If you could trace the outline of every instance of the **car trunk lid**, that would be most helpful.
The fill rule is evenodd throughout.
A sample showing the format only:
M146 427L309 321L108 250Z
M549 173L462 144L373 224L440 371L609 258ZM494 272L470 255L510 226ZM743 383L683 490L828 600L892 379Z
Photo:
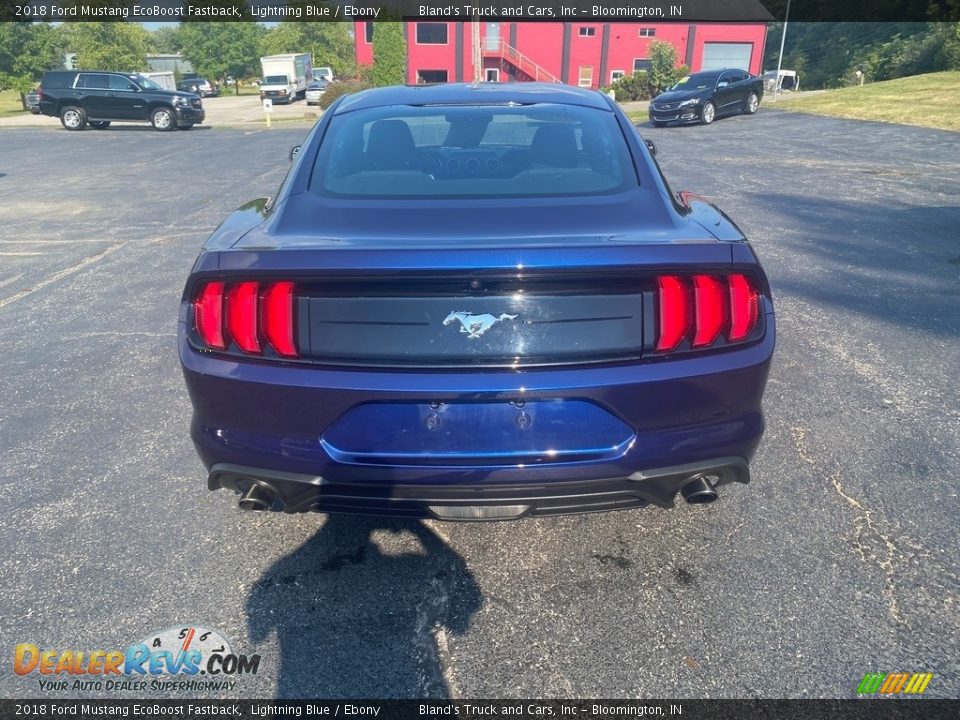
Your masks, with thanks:
M452 207L429 209L405 202L390 210L393 228L386 232L382 219L345 204L299 195L287 201L300 203L247 234L219 257L219 272L226 275L293 280L297 288L297 337L302 359L336 365L402 367L513 367L637 360L652 341L653 294L658 273L689 270L724 272L731 264L730 244L718 241L700 225L664 210L662 198L646 198L639 192L626 199L622 196L559 205L553 202L499 203L496 214L479 203L452 203Z

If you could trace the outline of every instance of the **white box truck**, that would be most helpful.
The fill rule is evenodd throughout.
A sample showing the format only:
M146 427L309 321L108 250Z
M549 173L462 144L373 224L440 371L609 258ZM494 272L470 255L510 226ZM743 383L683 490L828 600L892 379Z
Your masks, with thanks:
M158 72L141 72L139 74L152 80L165 89L175 91L177 90L175 75L173 71L160 71Z
M312 80L312 59L309 53L264 56L260 59L263 73L260 89L260 100L269 99L275 103L288 103L304 96L307 86Z

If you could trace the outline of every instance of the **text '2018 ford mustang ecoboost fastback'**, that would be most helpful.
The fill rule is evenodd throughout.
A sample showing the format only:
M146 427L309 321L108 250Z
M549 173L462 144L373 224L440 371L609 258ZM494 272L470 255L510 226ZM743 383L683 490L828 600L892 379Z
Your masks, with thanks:
M309 133L275 199L252 202L231 215L207 241L185 286L179 322L179 352L194 411L191 435L209 472L208 487L236 490L245 509L309 510L474 520L671 505L678 493L692 503L713 501L721 484L749 481L748 464L764 431L761 401L774 345L774 318L768 282L743 233L715 207L691 194L672 195L646 144L621 109L600 93L555 84L452 85L373 89L338 99Z

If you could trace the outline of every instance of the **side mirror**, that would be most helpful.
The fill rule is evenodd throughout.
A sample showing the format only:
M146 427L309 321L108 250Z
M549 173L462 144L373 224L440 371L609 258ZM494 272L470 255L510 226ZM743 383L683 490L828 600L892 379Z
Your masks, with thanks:
M299 153L302 146L298 145L291 148L289 157L291 161L295 160Z
M651 155L655 157L657 153L657 148L653 141L648 139L644 139L645 144Z

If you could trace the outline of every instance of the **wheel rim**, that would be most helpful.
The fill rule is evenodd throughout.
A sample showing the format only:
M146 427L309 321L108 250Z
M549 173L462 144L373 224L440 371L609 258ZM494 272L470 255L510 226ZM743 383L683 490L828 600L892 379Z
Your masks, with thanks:
M159 111L155 116L155 123L158 128L164 129L170 126L171 122L171 118L169 114L165 111Z
M755 94L751 94L748 101L749 110L752 112L756 112L758 105L758 99Z
M712 104L707 104L709 105L705 106L703 112L704 120L708 123L712 122L714 115L714 108Z
M67 126L73 128L78 127L80 123L80 116L78 112L73 110L69 110L64 115L64 121Z

